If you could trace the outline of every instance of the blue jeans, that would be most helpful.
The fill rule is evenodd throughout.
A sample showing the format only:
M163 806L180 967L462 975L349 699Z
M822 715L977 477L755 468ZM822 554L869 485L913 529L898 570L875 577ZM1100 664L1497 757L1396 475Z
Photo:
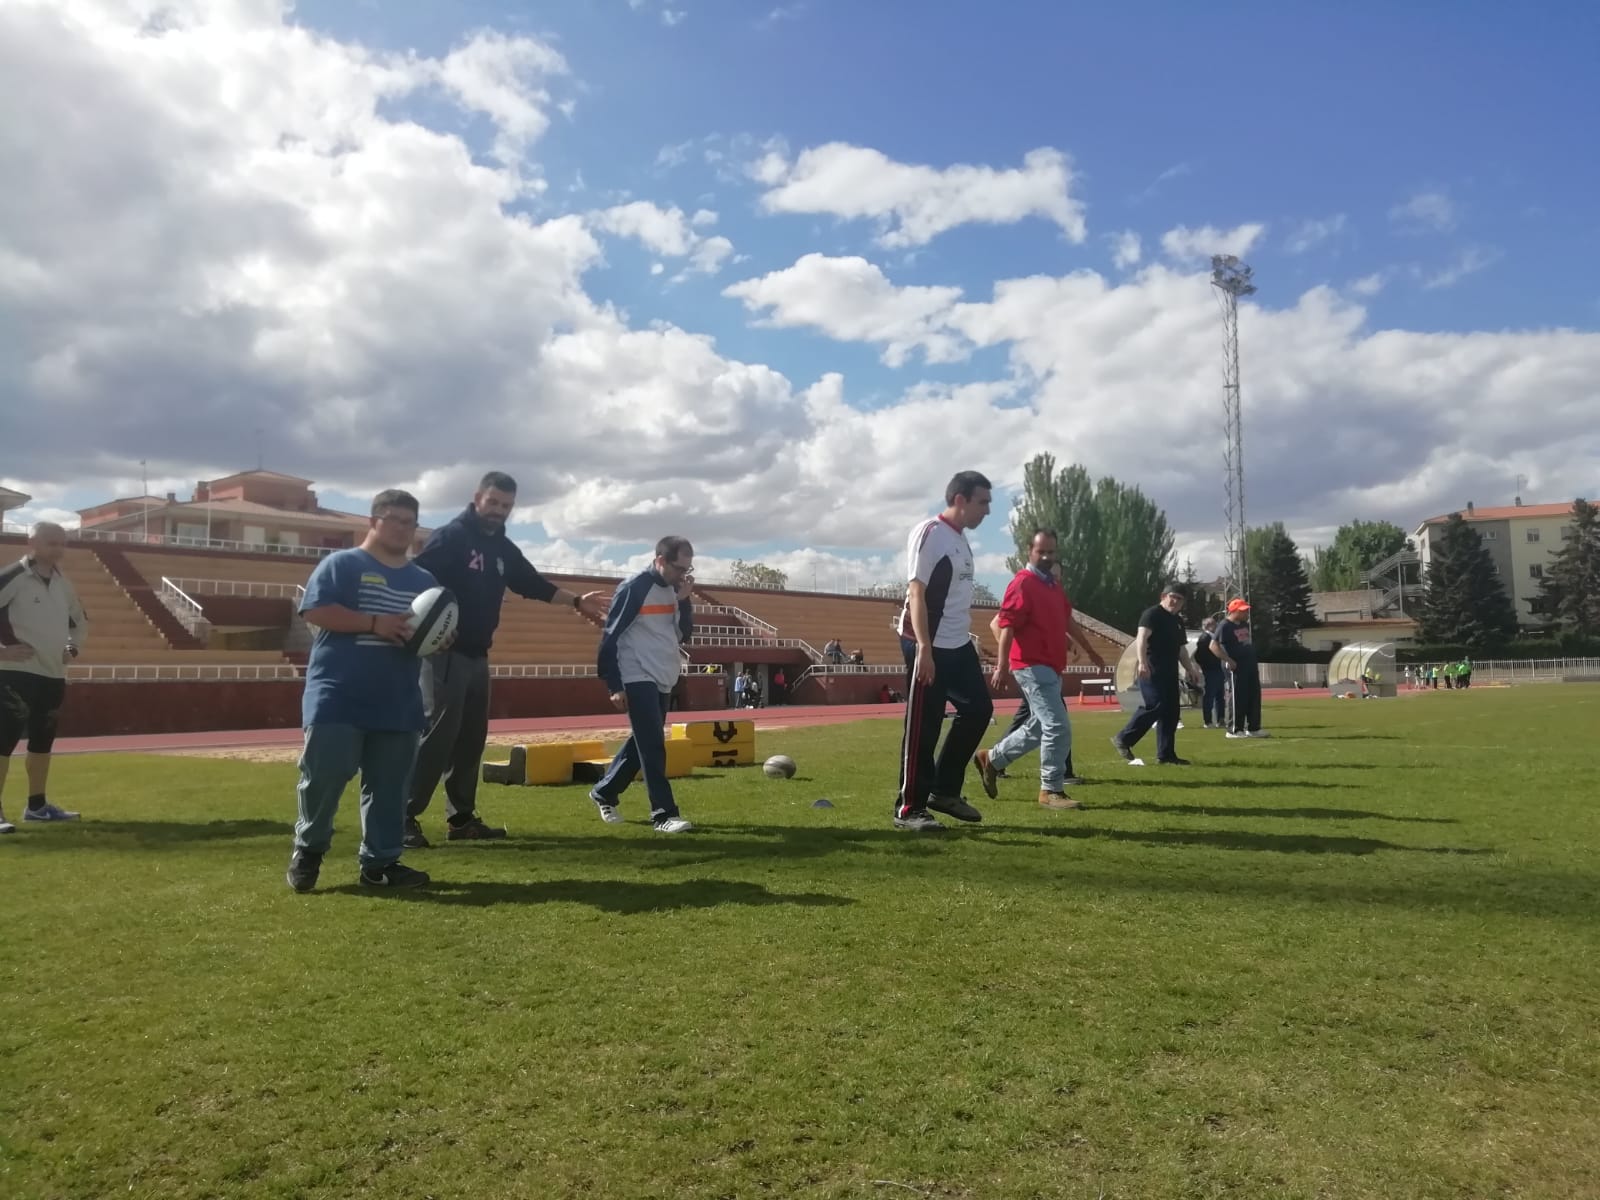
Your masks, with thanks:
M604 776L591 793L595 800L612 807L642 768L654 822L680 815L667 775L664 725L669 693L662 692L654 682L624 683L631 736L619 750Z
M317 724L306 728L303 752L299 761L298 814L293 840L296 849L324 855L331 845L335 815L346 787L359 771L361 778L361 840L358 856L361 867L382 869L398 861L402 853L405 815L420 735L416 732L363 730L344 724Z
M1225 721L1225 709L1226 671L1220 666L1203 670L1204 688L1202 703L1203 721L1208 724L1222 725Z
M1013 676L1024 696L1029 714L1026 724L1006 735L990 752L990 764L998 771L1036 748L1040 750L1041 789L1050 792L1062 792L1071 746L1071 728L1061 689L1061 676L1047 666L1033 666L1014 670Z

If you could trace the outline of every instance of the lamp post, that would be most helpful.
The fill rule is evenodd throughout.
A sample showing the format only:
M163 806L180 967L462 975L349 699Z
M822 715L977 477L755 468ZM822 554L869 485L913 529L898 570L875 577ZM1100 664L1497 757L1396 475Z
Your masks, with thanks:
M1245 509L1238 332L1238 299L1255 293L1251 268L1232 255L1214 255L1211 284L1221 293L1224 329L1223 344L1224 369L1226 526L1225 531L1225 572L1229 595L1225 599L1248 597L1245 533Z

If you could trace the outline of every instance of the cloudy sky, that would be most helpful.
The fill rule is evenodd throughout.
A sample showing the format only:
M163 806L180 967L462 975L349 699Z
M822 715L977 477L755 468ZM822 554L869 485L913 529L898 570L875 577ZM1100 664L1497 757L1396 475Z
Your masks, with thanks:
M512 4L475 0L0 0L0 480L37 498L21 521L139 491L141 458L158 493L256 463L316 480L325 503L357 508L380 486L412 486L435 521L458 509L485 467L510 469L523 483L516 532L538 562L620 568L669 530L695 537L707 568L741 555L788 566L798 583L841 586L894 577L908 523L938 507L949 474L977 466L1006 489L1038 450L1138 484L1164 507L1202 571L1216 566L1221 521L1220 324L1206 256L1230 250L1254 265L1260 290L1242 313L1249 520L1283 520L1308 545L1352 517L1415 521L1466 503L1508 503L1520 473L1533 500L1600 491L1600 157L1593 153L1600 9L1591 4L1417 6L1197 8L840 0L573 0ZM1008 536L999 517L977 533L986 578L997 583Z

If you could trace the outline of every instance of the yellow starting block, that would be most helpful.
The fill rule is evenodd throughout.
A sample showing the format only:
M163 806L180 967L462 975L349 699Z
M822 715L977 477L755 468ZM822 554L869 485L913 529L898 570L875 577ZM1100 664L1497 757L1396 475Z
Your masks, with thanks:
M682 740L668 739L665 744L666 752L666 773L668 778L680 778L689 776L696 765L692 743ZM597 756L589 759L575 761L572 767L572 779L577 782L596 783L603 777L612 760L612 756Z
M604 745L599 739L513 746L507 763L482 763L482 781L512 785L538 785L565 784L573 781L575 763L604 756Z
M668 741L669 752L674 743L684 744L692 747L693 765L699 767L728 767L753 765L755 761L755 732L753 721L703 721L672 724Z

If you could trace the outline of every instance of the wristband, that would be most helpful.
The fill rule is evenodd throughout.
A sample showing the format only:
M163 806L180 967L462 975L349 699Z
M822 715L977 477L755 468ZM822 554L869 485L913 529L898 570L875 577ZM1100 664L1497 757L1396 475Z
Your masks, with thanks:
M581 596L574 594L572 602L572 607L576 610L580 610L581 602Z

